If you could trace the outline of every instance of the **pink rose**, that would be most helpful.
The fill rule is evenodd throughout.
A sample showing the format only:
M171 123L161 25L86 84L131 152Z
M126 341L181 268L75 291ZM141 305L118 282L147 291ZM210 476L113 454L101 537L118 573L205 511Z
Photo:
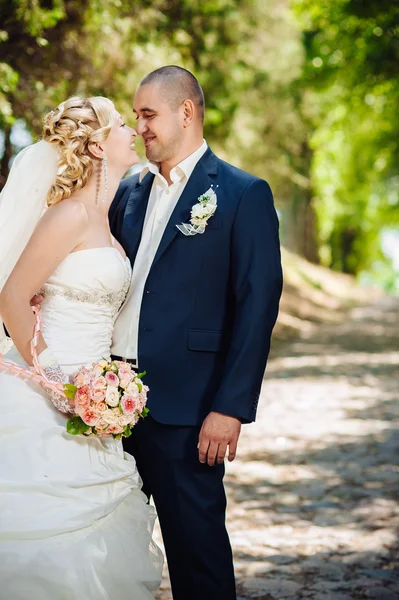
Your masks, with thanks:
M117 414L115 414L113 410L107 409L109 410L104 411L101 415L102 420L109 425L115 425L118 423L119 417L121 413Z
M133 416L132 414L129 423L129 425L132 426L136 425L140 418L138 413L135 413Z
M109 424L105 421L104 420L101 415L96 425L96 430L100 431L104 431L107 429Z
M133 414L137 409L137 403L136 399L132 396L127 394L124 394L121 401L121 406L124 414Z
M118 425L110 425L107 430L107 434L112 434L119 435L123 433L124 429L124 428Z
M104 376L101 376L94 379L93 380L93 387L96 388L101 389L105 389L107 385L107 384L106 380Z
M74 384L79 388L86 384L85 378L85 374L83 373L78 373L74 378Z
M86 410L91 408L89 403L83 404L81 404L75 403L74 410L75 414L81 417Z
M139 391L137 386L135 382L131 382L126 389L127 394L137 398L139 394Z
M100 414L107 410L107 406L105 402L100 402L96 405L95 410Z
M102 376L103 370L104 370L99 364L95 364L94 362L93 367L91 370L91 376L96 378Z
M74 410L75 414L81 417L86 410L90 408L90 405L88 404L80 406L75 404Z
M87 410L82 411L81 415L80 415L85 424L89 425L90 426L95 426L99 420L99 416L96 410L95 410L90 407L85 409Z
M114 407L118 405L119 403L119 392L117 387L115 387L109 386L106 391L105 397L106 403L110 406Z
M93 387L90 391L90 396L91 400L95 403L102 403L105 398L105 391L103 388L99 388Z
M117 375L114 373L110 371L108 371L105 376L106 382L109 386L116 387L118 387L119 383L119 379Z
M89 387L88 385L84 385L80 387L79 387L76 392L75 401L77 400L81 403L89 402Z
M120 370L131 371L131 366L129 363L122 361L115 361L118 366L119 371Z
M73 382L77 387L81 387L89 382L89 372L87 368L85 367L81 367L73 376Z
M131 423L132 419L132 415L128 414L121 414L118 419L118 421L117 421L119 425L125 427Z
M130 377L120 376L120 382L119 384L121 388L126 389L129 385L131 381Z
M146 394L147 393L144 392L140 393L137 402L137 409L140 414L142 412L146 405Z

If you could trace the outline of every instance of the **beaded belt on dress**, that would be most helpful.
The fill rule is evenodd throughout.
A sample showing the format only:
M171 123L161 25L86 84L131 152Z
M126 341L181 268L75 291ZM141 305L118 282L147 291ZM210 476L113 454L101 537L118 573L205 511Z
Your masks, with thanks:
M117 313L125 298L129 288L130 278L127 278L121 290L114 292L102 292L98 290L84 291L81 290L65 289L52 284L46 284L37 292L44 297L51 297L60 296L72 301L83 302L103 306L109 306L113 309L113 313Z

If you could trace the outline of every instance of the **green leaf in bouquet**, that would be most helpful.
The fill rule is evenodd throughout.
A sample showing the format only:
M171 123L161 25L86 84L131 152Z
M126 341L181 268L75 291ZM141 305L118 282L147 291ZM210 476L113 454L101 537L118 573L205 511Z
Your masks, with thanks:
M132 435L132 430L128 427L126 427L124 431L124 437L128 438L129 437Z
M74 400L77 390L77 388L75 385L71 384L64 384L64 392L67 398Z
M147 373L148 372L144 371L142 372L138 374L137 373L137 377L138 379L142 379Z
M138 381L136 380L135 382L137 386L140 393L142 392L143 388L142 384Z
M67 432L71 434L72 435L77 435L85 433L90 427L86 424L84 422L79 416L76 415L68 419L66 427L67 428Z
M145 418L149 413L150 412L148 408L146 407L145 406L140 414L140 417Z

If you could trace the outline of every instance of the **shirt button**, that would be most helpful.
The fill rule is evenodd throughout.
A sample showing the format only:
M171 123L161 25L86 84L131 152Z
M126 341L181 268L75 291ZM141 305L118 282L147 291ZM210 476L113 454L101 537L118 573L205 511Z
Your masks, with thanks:
M169 194L169 189L166 189L165 192L165 194Z

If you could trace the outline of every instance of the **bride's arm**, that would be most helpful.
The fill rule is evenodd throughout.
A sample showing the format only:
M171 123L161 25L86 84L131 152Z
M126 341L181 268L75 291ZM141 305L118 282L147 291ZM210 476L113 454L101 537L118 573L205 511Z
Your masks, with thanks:
M26 362L32 366L30 346L35 320L30 303L31 299L70 252L83 242L88 223L88 216L84 205L80 202L68 199L48 209L39 222L30 240L5 284L0 294L0 314L15 345ZM39 355L46 347L45 342L40 334L37 349Z

